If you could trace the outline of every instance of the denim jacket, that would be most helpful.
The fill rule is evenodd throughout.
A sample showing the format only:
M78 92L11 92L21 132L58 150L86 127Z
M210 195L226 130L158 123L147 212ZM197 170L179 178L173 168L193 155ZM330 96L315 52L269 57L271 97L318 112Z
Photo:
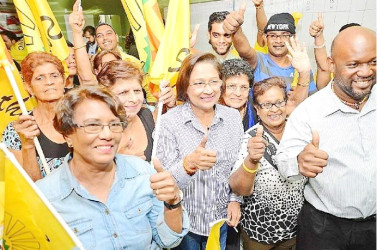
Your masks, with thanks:
M183 210L183 230L179 235L170 229L164 220L164 204L156 198L150 186L149 176L156 172L148 163L137 157L121 155L115 156L116 168L115 179L107 200L105 204L92 195L82 186L78 182L69 169L68 162L73 155L68 154L62 165L48 176L37 182L38 186L65 221L81 241L86 249L155 249L159 247L169 248L178 245L183 237L188 232L189 224L187 213Z

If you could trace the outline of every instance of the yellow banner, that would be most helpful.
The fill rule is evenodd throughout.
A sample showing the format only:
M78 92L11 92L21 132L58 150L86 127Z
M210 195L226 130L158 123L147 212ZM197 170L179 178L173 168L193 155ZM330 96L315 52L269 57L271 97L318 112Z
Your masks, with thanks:
M24 101L27 109L30 110L36 105L35 99L30 97L30 96L24 88L23 82L19 73L14 65L10 55L9 54L0 35L0 134L1 132L0 139L1 139L3 131L8 124L12 121L18 118L18 116L22 113L19 106L10 83L7 75L4 69L4 65L10 65L12 68L12 72Z
M21 24L21 28L24 36L25 47L28 53L36 51L46 51L42 41L40 33L33 15L31 10L26 0L13 0L17 13L19 19Z
M0 197L4 197L3 205L0 210L3 215L3 249L72 249L76 246L81 246L81 243L57 213L56 211L51 211L51 206L46 199L40 192L36 186L21 166L16 166L4 156L3 150L0 150L0 161L1 159L0 170L3 174L3 182L0 178Z
M35 51L45 51L53 54L63 61L68 57L69 53L68 47L65 40L58 23L47 1L45 0L13 0L19 18L21 23L21 27L25 38L25 45L29 53Z
M164 79L169 80L171 86L175 85L181 64L185 57L190 54L189 46L190 26L190 11L189 0L181 0L177 1L171 1L169 2L167 19L164 34L157 53L156 58L151 68L149 77L150 85L152 92L156 94L159 91L158 86L161 80Z
M142 0L120 0L123 6L134 35L135 41L139 56L140 61L144 64L143 71L148 73L152 60L150 46L147 32L146 25L143 14L143 5Z
M152 62L154 61L164 33L164 26L161 15L159 7L157 0L144 0L143 3L144 18L146 23L147 32L149 41L150 48L152 60Z

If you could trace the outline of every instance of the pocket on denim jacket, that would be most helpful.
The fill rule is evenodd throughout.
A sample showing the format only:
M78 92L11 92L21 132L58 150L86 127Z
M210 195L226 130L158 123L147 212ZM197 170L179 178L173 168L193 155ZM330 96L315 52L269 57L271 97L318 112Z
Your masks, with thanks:
M151 230L151 226L148 218L147 215L152 209L153 204L152 199L149 199L136 205L130 208L125 211L125 214L130 223L135 231L140 232L148 232Z
M96 246L96 243L93 230L92 219L81 218L71 221L67 222L67 223L72 230L80 240L83 244L86 249L88 249L92 248Z

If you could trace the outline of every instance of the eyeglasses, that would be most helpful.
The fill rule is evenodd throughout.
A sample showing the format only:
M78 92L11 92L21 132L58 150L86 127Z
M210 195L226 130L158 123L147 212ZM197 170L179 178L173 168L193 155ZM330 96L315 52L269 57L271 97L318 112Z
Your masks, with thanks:
M126 126L126 123L124 122L111 122L108 124L104 124L98 123L92 122L94 123L89 123L81 125L79 124L75 124L73 125L79 128L83 128L86 133L95 134L99 133L103 130L104 126L108 126L111 132L118 133L124 132L123 131Z
M220 88L220 87L222 83L223 82L219 79L215 79L217 80L211 80L207 82L198 82L200 81L192 83L191 86L193 86L193 88L203 90L207 84L208 85L213 89L217 89Z
M226 90L233 92L234 92L238 89L240 89L240 92L243 93L247 92L251 89L249 87L245 86L238 86L235 84L228 84L230 85L226 85Z
M275 103L263 103L259 104L258 102L258 106L263 109L270 109L274 106L276 106L278 108L284 107L286 104L286 100L281 100L283 101L279 101Z
M266 37L270 37L271 39L276 40L279 38L281 38L281 40L288 40L291 36L292 38L292 34L284 34L280 35L274 34L267 34Z

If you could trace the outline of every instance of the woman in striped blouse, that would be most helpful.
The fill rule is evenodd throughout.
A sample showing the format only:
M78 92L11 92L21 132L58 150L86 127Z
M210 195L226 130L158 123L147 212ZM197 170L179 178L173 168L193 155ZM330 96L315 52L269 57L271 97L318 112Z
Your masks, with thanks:
M236 160L243 132L243 128L240 113L235 109L217 104L223 89L221 66L214 55L207 53L199 53L187 57L182 64L177 82L177 99L184 103L172 109L162 116L161 133L157 150L157 156L166 169L171 172L184 194L183 203L188 212L190 220L190 231L177 249L205 249L206 244L210 229L209 223L227 217L229 226L237 226L240 216L239 197L231 193L228 181L231 170ZM227 224L221 228L221 248L225 249Z

